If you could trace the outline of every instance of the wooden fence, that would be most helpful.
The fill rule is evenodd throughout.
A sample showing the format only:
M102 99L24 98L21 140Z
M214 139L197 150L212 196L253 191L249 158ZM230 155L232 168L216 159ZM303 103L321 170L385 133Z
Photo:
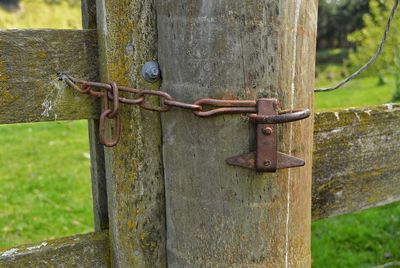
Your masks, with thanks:
M113 52L119 49L116 44L107 43L112 49L100 41L104 32L98 34L94 28L83 30L0 30L0 124L86 119L91 120L90 127L92 149L92 168L96 225L96 232L52 241L45 241L36 245L16 247L0 253L0 267L28 267L59 266L62 262L64 267L82 266L89 267L101 267L111 265L109 239L122 239L107 231L108 225L108 215L115 221L110 224L119 225L129 210L108 211L105 195L104 162L103 152L97 141L96 125L99 114L99 104L96 99L75 93L62 81L58 79L59 72L64 72L80 77L96 81L107 77L105 69L113 68L112 62L120 60L111 57L118 55ZM400 154L398 153L400 137L400 105L384 105L377 107L339 110L316 113L314 119L314 141L312 187L312 216L314 220L357 211L386 204L400 200ZM96 27L94 16L96 14L93 1L83 1L84 23L87 29ZM125 201L116 199L114 205L118 208ZM133 246L128 246L132 251L132 257L136 254ZM109 160L118 167L119 160ZM98 51L103 51L102 56L100 61ZM126 235L128 230L122 230L122 235ZM157 191L148 197L158 195ZM156 219L149 215L149 221ZM103 12L103 6L97 13ZM146 8L139 6L143 12ZM105 60L109 66L104 66Z

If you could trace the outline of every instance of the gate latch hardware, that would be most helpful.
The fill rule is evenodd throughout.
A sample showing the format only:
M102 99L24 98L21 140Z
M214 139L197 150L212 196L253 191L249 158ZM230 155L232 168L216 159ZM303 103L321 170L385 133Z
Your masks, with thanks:
M60 79L64 80L70 87L81 93L85 93L95 97L103 99L102 111L100 116L99 125L99 133L100 143L108 147L112 147L117 145L120 139L121 129L121 124L119 114L119 108L120 104L136 105L145 110L157 112L168 112L173 108L177 108L189 110L196 116L205 118L222 114L232 114L245 113L250 121L256 122L256 151L227 159L227 164L253 169L260 172L274 172L279 169L303 166L305 164L303 160L298 158L287 155L277 151L278 141L277 129L276 124L291 122L301 120L310 116L310 111L307 109L289 110L279 110L279 105L277 99L240 100L230 100L203 98L198 100L193 103L187 103L176 100L166 92L143 89L138 89L120 86L113 82L109 84L88 81L77 79L62 73ZM106 120L114 121L114 133L112 140L107 140L105 133L105 126ZM146 101L146 97L154 96L159 98L159 106L153 106ZM108 104L112 101L112 106Z
M259 99L257 102L257 114L249 114L249 120L256 122L256 151L228 158L226 161L228 164L256 170L259 172L276 172L277 169L281 169L304 166L305 164L304 160L279 152L278 151L278 141L277 124L296 121L304 119L310 116L310 112L308 109L287 111L278 112L279 104L276 99Z

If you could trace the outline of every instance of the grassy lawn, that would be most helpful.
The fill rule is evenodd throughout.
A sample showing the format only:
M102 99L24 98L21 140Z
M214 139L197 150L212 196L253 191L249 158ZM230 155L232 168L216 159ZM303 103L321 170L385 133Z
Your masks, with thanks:
M336 91L317 93L315 99L315 107L319 110L325 110L335 108L358 107L379 105L386 103L390 103L394 92L394 79L390 77L386 77L384 85L378 85L378 79L374 77L363 77L352 81L343 88ZM326 82L319 84L323 87L333 85Z
M359 213L352 214L314 222L312 226L312 249L313 267L330 267L334 268L339 267L371 267L400 260L400 205L396 204L392 204L384 207L372 209ZM390 267L400 267L399 265Z
M385 84L379 84L378 77L365 77L361 76L351 81L339 90L335 91L317 93L315 97L315 108L318 110L323 110L335 108L360 107L378 105L386 103L390 103L394 94L395 82L392 77L384 77ZM350 73L342 67L342 62L347 53L346 51L339 49L333 49L331 50L326 50L318 51L317 56L317 64L316 68L317 76L316 80L317 82L316 88L334 86Z
M84 120L75 122L4 125L0 126L0 248L26 243L81 233L93 230L93 225L88 138L87 137L87 124Z
M10 125L0 126L0 248L91 231L93 227L93 220L89 166L89 153L87 133L87 123L83 121L69 122ZM400 206L396 204L359 213L313 222L312 249L314 267L369 267L379 264L400 260ZM52 6L45 6L42 0L30 1L24 0L23 10L13 14L0 10L0 28L50 27L55 28L80 28L80 14L79 7L72 7L65 3ZM356 80L340 91L316 94L316 109L323 109L376 105L390 102L393 91L393 79L387 77L385 85L377 86L377 78L367 77ZM332 64L320 64L319 69L318 86L328 86L341 79L339 62ZM337 50L321 54L321 62L344 56L343 51ZM41 16L36 10L48 10L40 14L53 14L53 17Z
M400 204L393 204L387 206L368 210L361 212L318 221L312 224L312 251L313 267L371 267L400 260ZM337 108L357 107L378 105L391 102L394 91L394 79L386 76L384 85L378 85L378 79L374 77L362 77L354 80L338 91L321 93L317 93L315 97L315 108L320 111ZM316 67L319 73L317 87L327 87L333 85L342 79L342 75L339 74L341 66L335 59L343 56L343 52L337 50L332 52L333 54L322 53L323 57L330 58L331 63L327 64L323 63Z

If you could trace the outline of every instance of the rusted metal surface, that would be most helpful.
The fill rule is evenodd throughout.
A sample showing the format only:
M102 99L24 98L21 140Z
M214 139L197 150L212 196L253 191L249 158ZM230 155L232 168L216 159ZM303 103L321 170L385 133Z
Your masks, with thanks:
M227 100L204 98L198 100L193 103L187 103L175 100L172 96L165 92L145 89L137 89L121 86L117 86L119 91L133 94L133 96L127 97L118 96L117 98L120 103L135 105L139 105L141 108L152 111L161 112L169 112L173 107L183 109L192 110L195 115L201 117L208 117L223 114L246 113L257 113L256 100ZM74 89L81 93L85 93L95 97L103 97L106 91L108 99L114 101L114 93L115 89L109 84L87 81L74 78L68 75L63 74L62 79ZM150 106L145 100L148 95L159 97L161 106L158 107ZM94 90L96 88L103 91ZM211 109L206 109L211 107Z
M310 116L310 110L306 109L287 110L279 111L279 103L277 99L242 100L229 100L205 98L200 99L192 103L188 103L175 100L171 95L163 91L157 91L145 89L137 89L119 86L114 82L107 84L76 79L67 75L62 75L62 79L74 89L81 93L89 94L94 97L103 97L102 111L99 123L99 134L101 144L110 147L117 145L120 139L121 127L120 119L118 114L119 110L119 103L137 105L146 110L158 112L168 112L174 107L193 111L194 116L203 117L207 117L225 114L229 114L246 113L250 121L256 123L257 147L255 154L251 153L241 155L227 159L227 163L233 165L254 169L260 172L274 172L278 169L303 166L305 164L303 160L277 152L278 140L277 129L276 124L291 122L301 120ZM105 123L106 119L115 119L115 127L114 134L111 140L107 140L105 136ZM150 105L146 99L149 96L154 96L160 99L159 106ZM132 96L120 96L120 91L130 94ZM112 101L113 105L112 109L109 108L108 101Z
M231 165L252 169L254 169L259 172L276 172L277 169L291 168L304 166L305 162L301 159L278 152L278 141L277 128L276 124L284 123L301 120L310 116L310 111L307 109L298 109L291 112L290 110L278 112L279 108L279 102L275 99L259 99L257 102L257 114L248 115L250 119L256 123L256 151L228 158L226 162Z
M197 100L193 103L202 107L205 106L216 107L216 108L205 111L204 112L203 108L199 111L192 112L197 116L204 117L212 116L221 114L240 113L246 113L257 112L256 105L256 101L252 100L222 100L216 99L205 98Z
M289 110L279 111L278 114L270 115L254 114L249 114L248 117L250 120L256 123L273 124L278 124L292 122L301 120L305 119L309 117L311 113L309 109L297 109L293 110Z
M256 170L262 172L275 172L277 168L277 128L275 124L260 124L262 123L256 125ZM269 116L277 115L277 104L278 104L276 99L260 99L257 103L258 114L262 116L264 115Z
M99 125L99 133L100 143L108 147L112 147L118 144L119 140L120 140L121 126L119 114L119 91L115 82L110 83L110 85L113 93L107 92L107 94L103 93L103 99L102 112L100 116ZM115 132L113 137L111 140L107 140L105 136L105 122L107 118L115 120ZM113 106L111 110L108 103L110 95L113 102ZM87 92L90 92L91 90L89 86L87 86Z
M257 100L232 100L203 98L198 100L193 103L187 103L175 100L171 95L163 91L157 91L145 89L138 89L121 86L118 86L114 83L108 84L77 79L65 74L61 77L69 86L81 93L85 93L95 97L103 97L104 92L93 89L96 88L108 92L108 99L113 101L115 106L117 102L114 98L116 87L119 91L134 94L130 98L118 96L119 102L125 104L138 105L142 108L147 110L159 112L165 112L170 111L172 107L190 110L197 116L202 117L207 117L224 114L246 113L250 121L257 123L268 124L277 124L296 121L304 119L310 116L310 109L279 110L279 105L276 106L277 113L272 115L265 115L257 113ZM162 98L160 107L151 106L145 102L146 96L150 95ZM78 86L80 83L81 87Z
M248 153L226 159L226 162L231 165L237 166L250 169L256 169L256 152L250 152ZM290 156L281 152L277 152L277 164L276 169L283 169L296 167L300 167L305 165L305 161L301 159L296 157Z

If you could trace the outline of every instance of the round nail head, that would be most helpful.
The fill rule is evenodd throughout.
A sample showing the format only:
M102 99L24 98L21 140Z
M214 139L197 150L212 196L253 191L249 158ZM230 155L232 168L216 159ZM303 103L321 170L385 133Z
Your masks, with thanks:
M146 81L150 83L154 83L160 80L161 78L161 73L160 68L158 62L154 61L150 61L146 63L145 63L142 69L142 75L145 80Z
M271 135L273 131L272 128L268 127L266 127L262 129L263 134L266 135Z

